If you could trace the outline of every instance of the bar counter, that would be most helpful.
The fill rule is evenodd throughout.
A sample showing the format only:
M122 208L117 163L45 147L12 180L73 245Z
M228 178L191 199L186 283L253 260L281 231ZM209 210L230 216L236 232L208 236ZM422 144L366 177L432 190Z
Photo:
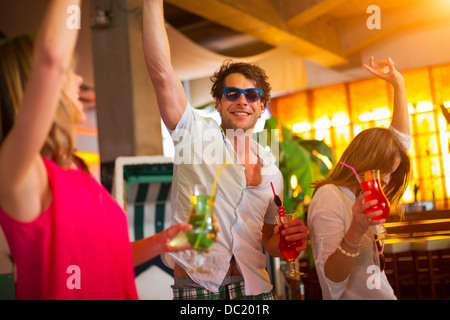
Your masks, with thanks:
M399 215L391 215L386 224L386 237L384 251L387 263L386 274L391 283L398 298L403 299L405 290L407 297L415 299L438 299L437 286L440 285L440 299L448 299L447 293L450 280L450 210L446 210L439 210L412 212L406 212L400 221Z

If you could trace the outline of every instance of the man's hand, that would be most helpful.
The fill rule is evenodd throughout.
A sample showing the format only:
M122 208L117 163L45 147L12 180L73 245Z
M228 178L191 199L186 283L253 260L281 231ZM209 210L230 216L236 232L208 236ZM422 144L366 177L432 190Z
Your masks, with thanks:
M306 249L308 237L308 230L303 221L296 218L288 222L284 223L284 228L281 233L282 237L283 235L287 241L301 240L303 244L295 249L300 252ZM275 226L274 231L275 235L280 233L280 226Z

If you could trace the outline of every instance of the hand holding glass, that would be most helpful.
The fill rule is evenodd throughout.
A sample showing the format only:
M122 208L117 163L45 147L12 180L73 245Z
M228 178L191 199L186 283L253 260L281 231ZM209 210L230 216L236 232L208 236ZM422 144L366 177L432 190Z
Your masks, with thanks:
M206 188L201 185L194 185L189 187L190 189L190 198L191 206L188 221L188 223L192 225L192 230L185 232L181 232L171 241L171 245L176 245L177 242L180 243L187 241L192 249L198 251L193 260L194 267L187 271L192 272L205 272L202 266L203 264L204 258L202 254L207 251L216 240L217 229L214 208L214 198L206 192Z
M188 223L194 227L186 233L187 238L192 249L196 250L200 254L208 250L215 241L216 237L217 229L215 222L214 207L214 198L207 194L205 186L195 185L191 187L191 208Z
M363 192L370 191L370 195L366 197L364 201L367 202L373 200L378 200L377 204L371 207L367 208L364 212L366 214L376 211L381 210L384 212L382 214L376 217L372 218L372 220L378 220L385 219L388 217L390 209L390 205L382 189L380 182L380 174L379 170L372 170L365 172L363 180L361 182L361 187Z
M296 251L297 247L301 247L303 243L302 240L296 240L292 241L286 240L285 236L281 234L284 229L284 225L295 218L295 214L291 213L292 214L287 214L280 216L278 219L280 237L279 244L279 249L282 254L288 261L288 278L297 278L303 274L297 270L296 260L301 252Z
M373 200L378 200L377 204L371 207L367 208L364 212L366 214L376 211L381 210L384 212L382 214L376 217L372 218L372 220L378 220L385 219L388 217L390 210L390 204L384 193L380 183L380 174L379 170L366 171L362 180L356 171L353 167L343 162L339 162L343 165L347 167L352 170L356 178L360 184L363 191L364 192L370 191L370 195L363 200L366 202Z

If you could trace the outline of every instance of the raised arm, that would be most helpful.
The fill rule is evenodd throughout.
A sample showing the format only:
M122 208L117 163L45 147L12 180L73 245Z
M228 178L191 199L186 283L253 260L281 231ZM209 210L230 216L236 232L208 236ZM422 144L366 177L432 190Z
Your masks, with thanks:
M66 22L69 17L67 10L70 5L80 5L80 0L51 0L48 6L38 32L34 45L32 63L26 86L13 127L0 147L0 195L1 205L8 201L12 192L21 193L17 190L29 189L29 179L34 171L40 151L48 135L55 116L59 98L61 94L61 86L72 57L78 33L78 29L70 29L66 26Z
M362 66L373 74L388 82L392 85L394 92L394 101L391 125L400 132L410 135L411 131L407 103L404 80L400 72L396 71L395 65L391 58L377 62L378 66L375 67L373 55L370 59L369 65L365 64Z
M170 129L174 129L183 114L187 104L187 98L182 83L173 69L170 58L170 49L164 21L163 4L163 0L144 0L143 7L143 42L144 54L148 72L154 87L161 116L166 126Z
M44 166L40 157L40 151L45 142L53 123L61 94L61 87L68 72L78 34L78 29L69 29L66 24L69 15L67 9L72 5L80 5L80 0L51 0L48 5L34 44L30 71L27 78L23 96L19 102L19 109L11 129L0 147L0 205L8 214L21 221L30 221L38 216L49 202L51 195ZM14 76L4 70L4 77L11 80ZM4 56L8 65L8 55ZM14 72L23 72L18 69Z

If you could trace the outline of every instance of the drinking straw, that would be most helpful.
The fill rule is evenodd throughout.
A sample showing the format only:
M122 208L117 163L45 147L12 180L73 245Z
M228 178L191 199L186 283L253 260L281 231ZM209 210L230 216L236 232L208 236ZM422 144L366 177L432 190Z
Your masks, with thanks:
M282 206L281 200L278 195L277 196L273 186L273 184L271 181L271 186L273 191L274 197L274 201L277 206L280 207Z
M340 163L345 166L351 169L355 175L356 177L356 178L361 185L362 180L361 182L361 180L355 169L351 166L341 161Z
M213 199L215 192L216 187L218 179L218 177L220 173L229 162L230 160L229 158L219 169L216 174L213 184L210 200L211 201L213 201Z
M208 202L213 202L218 179L220 173L229 162L230 160L229 158L219 169L216 174L213 184L213 186L210 198L209 198ZM200 241L201 235L202 234L198 234L196 241L193 247L193 249L196 249L198 246ZM207 215L205 213L204 219L202 222L201 229L203 230L205 227L206 223L206 219Z

